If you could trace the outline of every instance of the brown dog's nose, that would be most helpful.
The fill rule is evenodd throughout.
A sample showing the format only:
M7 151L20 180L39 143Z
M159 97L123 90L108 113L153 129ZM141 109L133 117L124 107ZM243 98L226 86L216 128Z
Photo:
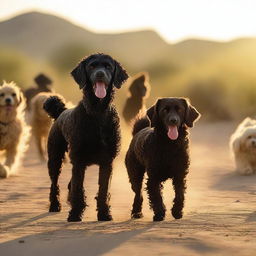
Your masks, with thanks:
M11 99L10 98L6 98L5 101L8 105L9 104L11 103Z
M179 120L175 117L172 117L170 120L171 125L177 125L178 121Z

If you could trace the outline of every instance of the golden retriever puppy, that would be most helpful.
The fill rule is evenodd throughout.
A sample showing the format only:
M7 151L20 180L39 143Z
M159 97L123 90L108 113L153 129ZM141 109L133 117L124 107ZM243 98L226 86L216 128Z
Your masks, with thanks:
M24 116L25 116L24 110L26 106L24 98L20 88L16 86L14 82L8 83L4 82L0 87L0 150L3 151L4 163L0 163L0 178L6 178L15 173L27 148L27 144L30 133L30 128L26 125Z
M230 148L235 160L236 168L237 172L242 175L250 175L256 173L256 120L255 120L248 117L247 118L243 120L243 121L237 128L235 132L231 135L230 142Z
M31 120L32 134L35 140L36 146L41 160L45 162L46 147L46 143L48 136L49 131L52 124L52 119L51 119L43 108L43 105L45 101L48 97L52 96L52 94L48 92L41 92L31 99Z
M47 98L51 96L57 96L63 100L63 102L65 102L64 98L60 95L56 93L46 92L41 92L32 98L31 103L31 117L30 121L32 129L32 134L34 137L39 156L42 162L46 160L46 144L48 137L49 131L51 127L52 123L52 117L51 119L43 108L43 105ZM70 106L72 106L71 103L66 103Z
M31 106L31 101L34 96L41 92L53 92L52 85L52 80L47 76L42 73L40 73L34 78L35 84L36 82L36 87L31 87L25 90L24 94L26 99L27 106L27 110L29 110L30 112Z

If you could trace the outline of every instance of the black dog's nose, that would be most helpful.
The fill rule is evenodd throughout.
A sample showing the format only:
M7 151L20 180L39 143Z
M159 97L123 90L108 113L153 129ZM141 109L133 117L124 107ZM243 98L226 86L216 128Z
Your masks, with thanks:
M173 117L170 119L170 123L173 125L177 125L178 121L179 120L175 117Z
M103 78L104 76L104 72L100 70L96 73L97 78Z
M11 103L11 99L10 98L6 98L5 101L8 105L9 104Z

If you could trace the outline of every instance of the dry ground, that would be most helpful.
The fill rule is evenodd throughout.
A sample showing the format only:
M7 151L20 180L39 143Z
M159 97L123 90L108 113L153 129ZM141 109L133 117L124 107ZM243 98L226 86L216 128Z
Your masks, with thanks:
M87 209L82 223L67 223L66 219L69 208L66 202L68 180L71 174L69 163L64 167L60 182L61 186L63 209L62 213L50 214L47 210L48 206L49 180L45 163L40 165L33 145L29 151L18 175L4 180L0 180L0 255L7 256L42 256L113 255L173 255L177 256L210 255L235 255L252 256L256 255L256 176L245 177L235 174L233 164L228 148L228 140L230 135L237 126L233 123L220 123L216 124L199 124L191 132L191 166L189 175L184 218L180 220L174 220L169 213L173 196L173 192L170 181L165 183L164 200L168 209L166 221L159 223L153 223L146 196L144 202L144 218L140 220L130 220L130 211L133 195L129 186L126 172L123 162L123 153L116 162L111 189L112 195L111 202L114 221L110 222L96 222L95 197L97 189L97 168L93 166L87 170L85 184L89 207Z

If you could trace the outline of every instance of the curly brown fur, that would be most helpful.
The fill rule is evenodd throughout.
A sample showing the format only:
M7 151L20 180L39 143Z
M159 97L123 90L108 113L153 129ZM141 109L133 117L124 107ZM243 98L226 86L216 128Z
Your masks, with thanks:
M130 97L127 98L123 111L123 116L126 122L129 123L135 118L141 109L145 108L145 104L144 102L147 97L149 93L150 87L148 80L149 80L148 75L147 73L143 72L144 73L140 73L133 77L129 89L130 93Z
M188 151L189 141L187 128L192 127L194 122L200 116L195 108L190 105L189 101L183 98L164 98L158 100L153 108L154 112L151 118L151 122L154 123L154 127L151 126L147 116L136 121L133 135L134 135L127 153L125 161L131 185L135 195L132 211L132 218L142 218L142 204L143 200L142 193L142 182L146 171L148 176L147 185L147 189L150 205L154 212L153 221L162 221L165 217L165 206L162 197L162 183L168 179L172 179L172 181L175 192L174 204L172 210L173 217L177 219L182 218L182 212L184 204L184 195L186 187L186 176L188 172L189 162L189 155ZM148 127L144 128L147 123Z
M3 164L0 164L0 177L5 178L13 174L15 174L21 162L23 155L27 148L27 144L30 134L30 128L26 124L24 118L24 109L26 105L23 95L19 87L16 86L14 82L8 83L4 82L0 87L0 150L5 153L5 160Z
M52 113L52 118L57 117L60 113L66 109L65 106L65 101L63 97L62 96L55 93L47 92L42 92L33 97L33 98L31 102L31 121L30 121L32 129L32 134L34 137L39 155L41 160L45 162L46 156L45 158L46 150L46 142L48 138L49 131L52 124L52 120L47 113L43 108L44 102L48 99L54 98L61 99L63 102L61 108L59 107L52 109L48 110L48 112Z
M71 73L74 79L79 85L83 92L83 98L75 108L64 110L55 121L50 131L48 141L48 162L49 174L52 181L50 195L50 212L57 212L61 210L61 205L59 199L59 190L58 181L65 152L68 150L72 165L72 177L68 187L69 191L68 199L71 205L71 209L68 217L68 221L81 221L84 210L86 206L83 184L85 169L89 166L94 164L99 165L99 188L97 198L97 202L98 220L105 221L112 220L109 202L110 197L109 190L112 172L112 164L119 150L120 141L119 120L115 107L111 104L114 94L114 87L119 88L128 77L126 72L117 61L108 55L102 54L93 54L81 61L75 69ZM55 106L60 106L62 101L50 100L44 104L45 109L50 109Z
M51 87L52 85L52 80L48 77L42 73L38 75L34 78L35 84L36 82L37 87L31 87L25 90L24 94L26 98L27 102L27 109L30 110L31 108L31 102L32 98L38 94L38 93L43 92L51 92L53 91Z

